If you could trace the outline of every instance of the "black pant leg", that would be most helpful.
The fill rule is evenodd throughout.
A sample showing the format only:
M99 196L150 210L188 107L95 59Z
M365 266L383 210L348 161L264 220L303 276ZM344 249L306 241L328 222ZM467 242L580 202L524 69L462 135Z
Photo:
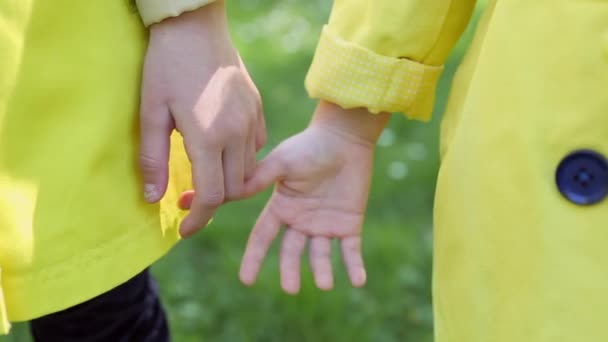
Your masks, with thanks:
M30 326L33 338L37 342L170 342L168 327L164 311L160 302L156 284L150 275L147 269L125 283L97 297L68 309L32 320Z

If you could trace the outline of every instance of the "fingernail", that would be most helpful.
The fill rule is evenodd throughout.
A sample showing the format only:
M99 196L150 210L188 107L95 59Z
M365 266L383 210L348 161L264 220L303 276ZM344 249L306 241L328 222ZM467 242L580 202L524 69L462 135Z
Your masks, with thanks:
M157 200L158 194L158 187L154 184L145 184L144 187L144 195L145 199L149 202L153 202Z
M191 235L196 231L192 229L190 224L187 222L189 221L188 216L182 221L179 227L179 234L181 238L187 238L191 236Z

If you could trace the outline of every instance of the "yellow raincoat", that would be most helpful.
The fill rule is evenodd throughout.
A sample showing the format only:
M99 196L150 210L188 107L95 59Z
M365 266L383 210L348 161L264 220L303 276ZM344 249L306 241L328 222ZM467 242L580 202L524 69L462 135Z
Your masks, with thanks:
M604 156L608 156L608 1L524 0L489 0L475 38L454 80L448 107L442 122L441 167L438 181L435 212L434 299L436 342L608 342L608 271L608 165ZM308 91L315 97L327 99L346 107L366 106L373 111L401 111L413 119L429 119L433 93L442 63L469 20L475 2L471 0L406 0L396 1L336 0L330 22L325 29L307 80Z
M159 206L145 204L138 168L138 117L140 77L146 44L146 31L134 5L128 0L45 1L41 0L1 0L0 5L0 334L8 331L8 321L26 320L72 306L107 291L135 275L161 256L178 240L177 225L181 215L176 206L176 194L190 187L189 166L177 137L173 144L170 187L166 202Z

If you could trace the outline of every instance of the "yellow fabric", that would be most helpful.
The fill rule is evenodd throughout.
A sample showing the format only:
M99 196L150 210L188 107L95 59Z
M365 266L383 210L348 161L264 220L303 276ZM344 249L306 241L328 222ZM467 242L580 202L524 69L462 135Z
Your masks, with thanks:
M437 342L509 342L518 341L601 342L608 341L605 319L608 315L608 228L608 199L586 208L574 205L561 196L555 184L556 166L571 151L589 148L608 156L608 57L605 53L608 28L608 3L601 1L510 0L491 2L478 28L476 37L452 86L453 91L442 127L442 162L438 183L435 214L435 232L434 299Z
M382 1L364 0L335 0L328 26L324 29L306 80L306 87L310 96L333 102L345 108L365 107L374 113L383 112L401 112L413 119L428 120L431 115L436 85L442 70L442 65L467 24L475 4L475 0L409 0L405 1L387 0Z
M215 0L136 0L136 3L143 21L146 26L152 25L170 17L175 17L185 12L195 10L213 2Z
M406 59L401 59L380 55L338 38L327 28L323 31L315 58L307 76L306 85L311 97L320 98L340 105L345 108L367 107L372 113L387 112L402 112L411 117L423 120L429 120L434 100L435 87L441 73L442 67L429 66Z
M7 316L6 309L4 305L4 297L1 286L0 288L0 335L8 333L9 330L11 325L9 324ZM0 268L0 285L2 281L2 271Z
M141 67L145 51L146 33L135 8L125 0L54 1L32 0L2 0L0 5L0 141L0 268L2 272L0 283L0 322L26 320L71 306L100 294L127 280L159 258L178 240L177 223L181 216L176 206L177 193L190 187L189 168L179 136L173 136L171 175L171 183L166 201L161 205L149 205L143 202L143 192L137 164L138 110ZM1 332L6 332L7 324L0 323Z

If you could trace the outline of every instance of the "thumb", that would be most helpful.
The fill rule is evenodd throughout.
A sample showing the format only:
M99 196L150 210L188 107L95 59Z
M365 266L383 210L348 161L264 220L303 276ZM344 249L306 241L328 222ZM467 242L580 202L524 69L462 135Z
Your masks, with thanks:
M247 180L244 186L244 197L249 197L264 190L278 181L286 177L288 173L288 167L279 149L275 149L257 165L252 176Z
M142 111L140 120L141 138L139 161L144 183L144 196L147 202L152 203L158 202L164 195L166 191L168 182L168 168L170 145L170 135L174 128L174 124L171 116L166 108L164 110L148 111Z

